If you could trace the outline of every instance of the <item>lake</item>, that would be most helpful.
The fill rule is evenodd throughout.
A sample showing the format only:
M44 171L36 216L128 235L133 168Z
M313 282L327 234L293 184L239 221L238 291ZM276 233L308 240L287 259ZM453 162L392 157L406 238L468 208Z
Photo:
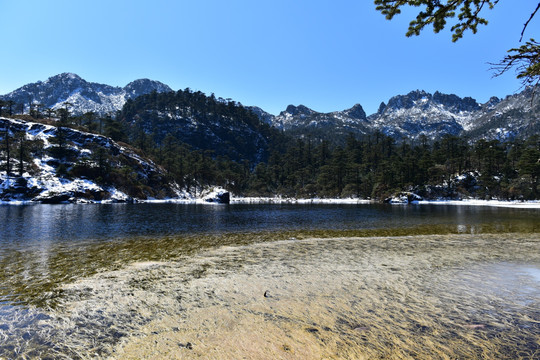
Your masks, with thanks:
M495 208L491 207L427 205L413 206L368 204L350 205L335 205L254 204L217 205L167 204L87 204L20 206L0 206L0 217L5 220L0 224L1 246L27 247L31 244L46 242L57 244L83 241L88 242L105 241L116 238L143 237L210 233L300 230L392 229L420 226L440 225L461 226L523 226L531 230L538 230L538 209Z
M233 204L229 205L137 204L71 204L67 205L0 206L0 271L2 304L0 311L0 357L76 357L151 358L158 352L165 357L239 358L249 354L253 358L300 358L423 357L419 347L439 356L473 357L488 354L500 358L533 357L539 346L540 270L540 210L465 206L360 204L354 205Z

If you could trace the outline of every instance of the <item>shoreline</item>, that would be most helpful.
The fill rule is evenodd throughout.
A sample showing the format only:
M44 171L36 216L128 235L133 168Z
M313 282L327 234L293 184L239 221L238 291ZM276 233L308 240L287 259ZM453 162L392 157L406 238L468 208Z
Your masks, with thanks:
M426 200L398 203L390 203L390 205L441 205L464 206L490 206L497 207L520 208L540 209L540 200L522 201L489 200L471 199L465 199L463 200ZM252 198L246 197L231 198L231 204L380 204L380 202L373 200L347 198L341 199L337 198L331 199L320 198L308 199L284 198L272 198L256 197Z
M239 204L296 204L300 205L335 204L379 204L380 202L373 200L349 198L292 198L270 197L231 197L230 204L234 205ZM409 203L405 202L401 203L391 203L389 204L395 206L412 205L439 205L462 206L484 206L529 209L540 209L540 200L520 201L466 199L462 200L420 200ZM202 199L149 199L147 200L136 200L131 202L110 200L100 201L77 200L72 202L66 202L60 204L125 204L129 203L138 204L162 204L169 203L174 204L197 205L224 205L219 203ZM42 205L44 203L30 200L22 201L0 201L0 206L6 205L21 206Z
M540 209L540 200L524 201L513 201L491 200L467 199L465 200L435 200L431 201L427 200L419 201L416 203L419 205L441 205L464 206L485 206L500 207L513 208Z

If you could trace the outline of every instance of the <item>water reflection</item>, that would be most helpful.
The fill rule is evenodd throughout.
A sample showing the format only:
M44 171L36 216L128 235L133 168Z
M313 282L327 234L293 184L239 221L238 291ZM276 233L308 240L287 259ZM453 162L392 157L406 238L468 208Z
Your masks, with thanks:
M3 248L8 244L33 243L48 240L55 242L92 241L135 236L156 236L201 233L260 231L274 231L308 229L369 229L410 227L414 226L452 224L459 226L458 232L473 224L489 224L493 226L507 226L507 224L524 224L538 228L538 210L512 209L481 207L451 206L399 206L369 205L274 205L270 204L258 205L228 205L224 206L206 205L154 204L84 204L63 205L15 206L0 206L0 217L5 220L0 224L0 242Z
M540 282L540 268L526 267L521 270L525 271L523 272L533 278L535 281Z
M5 220L0 223L0 281L6 285L0 291L0 295L12 301L38 305L46 301L57 284L93 274L98 270L121 266L132 261L161 261L195 253L210 246L233 245L290 238L346 236L383 236L461 233L465 234L518 232L539 233L538 210L473 207L356 205L293 205L289 204L233 205L125 204L90 205L71 204L66 205L12 206L0 207L0 216Z

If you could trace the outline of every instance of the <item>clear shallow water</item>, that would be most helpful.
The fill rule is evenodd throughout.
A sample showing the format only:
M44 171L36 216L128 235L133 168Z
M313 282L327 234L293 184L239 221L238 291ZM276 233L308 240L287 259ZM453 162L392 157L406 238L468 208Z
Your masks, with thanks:
M167 310L140 330L144 335L130 338L118 351L118 358L150 358L158 352L165 358L182 358L187 352L178 343L192 342L191 358L216 359L321 359L536 359L540 346L540 285L527 270L540 265L538 236L512 234L485 234L481 235L446 235L290 240L212 249L201 253L190 263L181 265L153 264L148 272L165 273L171 277L154 282L156 290L169 294L168 300L181 293L180 310L170 301L162 300ZM110 288L118 287L126 273L118 272L79 283L76 288L93 287L107 280ZM182 285L170 280L180 278L192 265L204 272ZM110 312L120 313L121 305L105 307Z
M381 236L466 233L540 233L540 210L453 206L399 206L368 204L356 205L294 205L290 204L232 205L132 204L70 204L64 205L0 206L0 273L0 298L9 303L42 305L44 301L49 302L50 292L60 283L70 282L82 276L88 276L102 269L116 268L134 261L161 261L194 254L205 248L227 245L236 245L293 238L351 236Z
M458 272L455 289L480 289L470 303L482 305L484 291L481 286L486 274L495 273L493 283L505 288L514 283L515 276L524 276L531 291L525 293L537 302L538 286L531 279L536 281L540 267L538 236L540 229L540 210L453 206L327 205L237 205L109 204L105 205L66 205L0 206L0 295L2 300L0 323L0 356L17 357L18 353L42 357L70 354L73 358L78 351L94 354L109 354L113 345L157 315L148 310L155 305L138 299L121 311L110 304L143 288L145 299L172 291L160 282L172 273L177 273L170 281L175 284L206 278L208 271L227 271L231 273L267 257L253 256L253 244L317 237L415 235L424 234L469 234L498 233L507 234L488 244L482 239L466 251L467 243L477 238L470 237L451 244L452 236L438 237L427 245L425 252L437 260L459 256L455 263L444 263L440 266L452 273L454 267L468 269L465 273ZM203 253L212 249L231 248L233 252L242 247L242 255L216 269L215 262ZM382 249L383 254L391 250L400 256L423 261L424 251L417 251L413 243L402 249L403 243L397 242ZM165 264L165 268L135 274L131 269L111 283L108 279L134 262ZM165 308L174 305L177 297L185 297L185 287L181 286L170 296L154 300ZM288 251L281 262L293 270L301 263L304 256L302 248L295 258ZM365 244L357 241L358 257L377 246L379 240L371 240ZM321 259L334 256L332 246L321 248ZM447 241L452 251L438 255L434 248L445 245ZM511 233L527 233L528 237L517 242ZM79 284L80 279L91 279L84 286L69 288L70 284ZM470 249L481 249L478 256L468 259ZM391 276L396 271L389 261L385 266ZM498 275L509 271L516 273L508 278ZM83 300L88 298L96 301L89 307ZM70 349L73 343L69 338L79 342L78 348ZM329 269L329 282L334 280L333 270ZM282 256L278 246L272 256ZM276 277L287 276L278 270ZM105 310L96 310L102 302ZM407 276L414 277L416 268ZM480 272L471 269L479 265ZM530 304L527 297L521 303ZM349 260L356 264L357 257Z

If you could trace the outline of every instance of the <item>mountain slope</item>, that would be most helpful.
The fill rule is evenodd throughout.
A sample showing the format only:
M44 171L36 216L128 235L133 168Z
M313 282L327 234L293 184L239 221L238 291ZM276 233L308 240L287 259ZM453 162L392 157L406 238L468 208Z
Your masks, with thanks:
M360 136L378 131L398 139L414 139L424 135L430 139L437 139L447 134L469 137L473 139L508 139L539 133L540 96L533 96L532 89L526 89L522 92L502 99L493 97L483 105L471 98L437 92L432 94L419 90L390 98L387 103L383 102L376 113L367 116L361 105L357 104L348 110L320 113L301 105L290 105L276 117L255 106L242 108L257 116L263 124L267 124L295 137L308 137L342 143L348 133ZM254 160L264 158L268 145L268 135L256 136L258 125L252 119L241 125L222 109L228 103L208 96L199 103L190 104L191 112L160 103L146 104L146 110L136 114L138 118L125 119L131 123L141 120L146 121L145 131L152 132L159 121L164 120L163 126L157 126L158 131L171 133L197 149L215 149L216 153L236 159L248 158ZM153 92L168 93L173 92L166 84L146 79L135 80L122 88L88 82L74 74L64 73L36 83L28 84L0 98L24 105L27 113L31 102L42 112L48 108L57 109L67 106L72 114L78 115L91 111L101 116L121 110L128 101ZM20 105L15 105L15 112L20 113ZM214 102L211 108L207 106L208 101ZM244 131L251 126L252 132ZM221 113L217 114L215 109L220 109ZM246 119L248 115L239 116ZM155 114L150 116L152 110Z
M520 93L508 96L504 99L499 101L493 106L489 107L475 119L474 123L467 134L472 140L485 139L495 139L502 140L511 139L516 137L521 138L535 134L540 134L540 98L538 95L538 89L535 94L532 88L528 88Z
M140 144L143 137L151 137L156 144L163 144L168 135L198 150L207 150L212 152L214 156L226 156L231 159L237 161L247 160L254 163L262 162L268 157L271 145L282 135L275 129L264 123L251 111L237 103L218 100L213 97L208 97L200 92L194 92L187 90L168 93L153 93L141 96L136 99L128 101L119 114L119 118L130 131L130 142L134 144Z
M102 115L120 110L127 100L155 91L160 92L168 92L173 90L169 87L159 82L146 79L135 80L122 88L101 84L88 82L75 74L69 73L64 73L51 77L43 82L39 81L35 83L28 84L10 93L0 97L4 100L11 100L18 104L24 104L26 111L31 103L40 104L41 110L49 108L54 109L62 108L66 102L71 104L68 108L76 116L90 111Z
M5 143L6 134L10 137L11 151L11 172L9 177L6 171L8 158L4 147L0 163L0 201L29 200L47 202L98 201L129 201L133 199L164 198L186 198L190 195L181 190L178 185L168 180L163 170L150 161L145 159L126 146L122 146L106 137L66 128L62 128L14 119L0 118L0 142ZM21 176L19 154L22 154L23 167Z
M423 135L433 139L446 134L459 135L465 130L469 129L482 108L475 100L469 97L461 98L455 95L449 95L438 92L431 94L424 91L415 90L405 95L399 95L391 98L386 105L381 104L378 112L370 117L372 129L376 129L388 135L398 139L413 138Z

